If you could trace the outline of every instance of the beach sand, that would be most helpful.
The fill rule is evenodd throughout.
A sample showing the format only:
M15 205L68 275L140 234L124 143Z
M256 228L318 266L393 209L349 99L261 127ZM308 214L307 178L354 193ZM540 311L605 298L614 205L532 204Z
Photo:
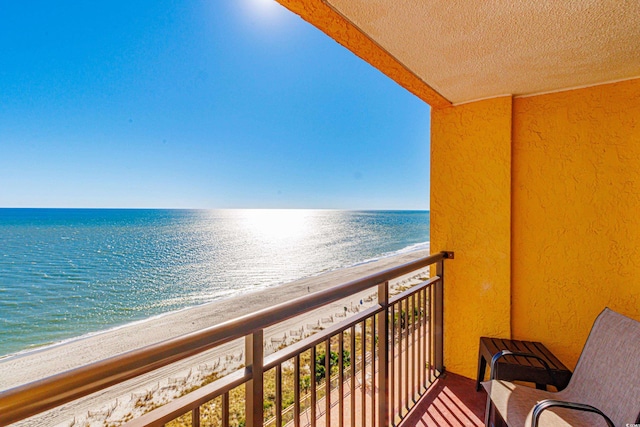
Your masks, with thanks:
M427 249L399 255L302 279L267 289L201 305L57 345L46 347L0 360L0 390L4 390L134 349L192 332L298 297L376 273L430 255ZM243 361L244 341L238 340L96 393L16 424L22 426L69 426L75 420L76 425L104 425L103 421L115 421L134 410L136 400L145 395L153 395L154 403L172 398L176 389L198 383L203 376L215 370L220 371L236 369ZM280 346L298 338L300 334L311 334L314 329L326 326L375 303L375 289L370 289L349 299L338 302L274 326L265 331L265 353L270 354ZM395 284L404 283L420 275L397 279Z

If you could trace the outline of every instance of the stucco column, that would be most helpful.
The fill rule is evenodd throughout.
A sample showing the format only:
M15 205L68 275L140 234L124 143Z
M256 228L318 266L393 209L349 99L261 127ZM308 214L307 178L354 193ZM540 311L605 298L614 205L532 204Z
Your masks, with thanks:
M446 278L444 302L444 341L445 367L449 371L473 378L476 372L479 337L484 335L510 337L511 271L511 159L512 97L503 97L484 101L432 110L431 159L431 248L434 253L442 250L455 251L455 259L446 263Z

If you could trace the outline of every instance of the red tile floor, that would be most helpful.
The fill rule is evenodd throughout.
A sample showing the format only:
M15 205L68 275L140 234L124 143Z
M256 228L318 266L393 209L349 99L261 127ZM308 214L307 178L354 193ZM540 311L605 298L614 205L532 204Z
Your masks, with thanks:
M483 390L479 392L475 392L475 381L452 373L446 373L434 382L428 391L399 425L399 427L438 427L483 426L484 414L486 402L486 394ZM369 390L364 396L367 410L362 414L361 400L363 396L360 386L356 381L356 425L370 426L375 410L371 405L371 395ZM343 412L343 425L347 426L351 425L350 404L351 398L349 382L345 386L345 403L347 407ZM335 421L331 425L339 425L338 390L333 390L331 401L331 419ZM326 402L324 397L317 402L316 426L325 426ZM300 426L305 427L311 426L310 413L307 409L301 415ZM294 424L292 420L285 426L292 427Z
M475 381L452 373L447 373L433 384L429 391L417 404L403 421L399 427L438 427L483 426L484 414L486 402L486 395L485 391L475 392Z

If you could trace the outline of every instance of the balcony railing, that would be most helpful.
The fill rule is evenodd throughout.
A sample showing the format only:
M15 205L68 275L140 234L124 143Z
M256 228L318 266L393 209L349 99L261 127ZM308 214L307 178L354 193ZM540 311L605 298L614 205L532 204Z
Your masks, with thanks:
M0 426L7 425L98 391L241 338L245 340L244 367L126 423L126 427L161 426L179 420L182 425L205 425L269 427L278 426L383 426L397 425L443 370L443 315L444 260L454 256L449 252L443 252L299 298L183 336L107 359L8 390L0 393ZM308 337L304 338L265 357L264 330L310 311L372 289L376 290L376 304ZM389 282L430 266L435 266L435 275L419 279L418 283L392 296ZM240 393L244 401L242 413L234 414L229 402Z

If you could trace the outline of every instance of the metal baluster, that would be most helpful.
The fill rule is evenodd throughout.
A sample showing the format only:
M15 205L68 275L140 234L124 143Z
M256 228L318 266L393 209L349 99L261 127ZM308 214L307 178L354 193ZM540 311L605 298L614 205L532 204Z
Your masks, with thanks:
M301 354L297 353L294 359L294 427L300 427L300 413L301 411L300 404L300 355Z
M435 378L435 369L434 365L435 355L435 346L434 321L434 297L435 293L433 284L430 288L430 318L429 323L430 345L429 351L430 363L430 382L433 382Z
M276 427L282 427L282 365L279 363L276 367L276 390L275 403Z
M339 391L339 406L338 410L339 414L339 427L344 427L344 356L344 331L341 331L339 335L339 372L338 379L339 383L338 387Z
M310 382L311 386L310 406L311 422L311 426L314 427L316 426L316 368L316 347L315 345L311 347L310 375L312 377Z
M355 427L356 409L356 395L355 391L356 387L356 364L357 360L355 332L355 326L352 326L350 331L351 349L351 411L350 415L351 427Z
M422 350L421 352L422 356L421 363L421 380L422 384L425 389L425 393L428 387L427 380L427 370L428 372L427 363L427 315L428 311L427 304L427 289L423 289L421 293L421 299L422 313L421 326L422 334L421 332L422 341L421 346Z
M331 368L330 364L331 358L331 336L325 342L325 421L325 427L331 427L331 400L330 396L331 392Z
M411 340L411 351L410 355L411 359L411 401L415 403L416 387L415 374L416 376L416 336L415 301L415 293L410 296L411 302L411 318L412 320L410 324L411 326L410 334Z
M229 427L229 394L230 393L226 392L221 396L222 398L222 426L225 427Z
M424 331L423 329L424 311L422 300L423 290L420 290L417 294L418 317L418 321L417 346L417 351L418 359L417 363L418 367L417 379L418 391L418 395L421 396L422 395L423 381L423 375L424 367L422 347L422 343Z
M396 386L395 375L396 364L395 359L395 349L396 345L395 338L396 335L395 330L395 305L391 305L390 308L390 352L389 385L388 391L390 395L388 401L389 403L387 411L391 418L389 424L393 424L395 417L395 390Z
M193 408L191 413L192 423L192 427L200 427L200 406Z
M405 310L405 327L404 336L405 342L404 349L405 347L404 356L405 367L404 380L404 384L405 388L404 390L405 408L408 410L410 406L409 403L409 374L410 370L409 361L409 299L405 298L404 302Z
M379 304L385 309L378 314L378 389L378 422L380 427L389 427L389 334L389 306L388 302L389 296L389 283L388 281L378 286L378 298Z
M403 401L402 397L403 393L403 373L402 375L403 367L403 336L402 332L403 314L403 307L402 300L397 302L398 310L398 319L397 323L398 331L398 384L398 400L397 413L401 418L403 410Z
M366 417L366 340L366 319L362 320L361 339L362 352L361 359L361 390L362 404L361 411L362 425L363 427L367 426Z
M375 398L376 382L376 327L376 317L375 315L371 317L371 422L370 424L372 427L376 425L376 416L375 418L376 410Z

